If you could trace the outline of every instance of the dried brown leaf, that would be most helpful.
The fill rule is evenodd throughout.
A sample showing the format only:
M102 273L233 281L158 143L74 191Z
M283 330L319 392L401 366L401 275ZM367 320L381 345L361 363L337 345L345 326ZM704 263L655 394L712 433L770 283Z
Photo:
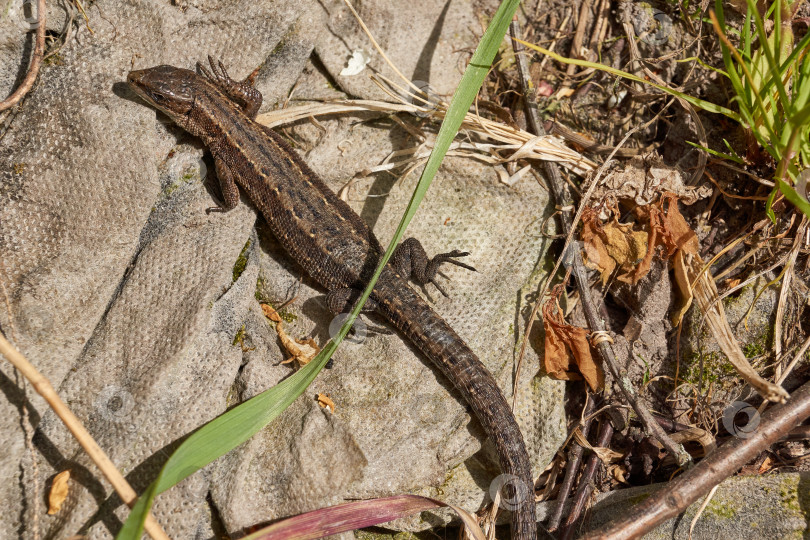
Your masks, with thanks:
M604 373L601 368L594 360L585 329L570 325L564 321L562 311L559 306L558 299L563 290L562 285L557 285L552 292L551 298L543 307L543 314L545 333L545 346L544 363L546 372L553 378L561 380L577 380L584 379L592 390L597 391L602 389L604 385Z
M633 224L627 224L619 223L616 216L618 212L614 211L612 220L604 224L600 223L595 209L586 209L582 215L583 226L581 237L584 245L586 265L590 268L600 271L603 285L607 283L610 276L618 266L619 271L618 280L629 282L636 265L644 256L647 251L647 234L643 231L634 229Z
M316 400L321 407L327 409L334 414L335 411L335 406L334 402L328 394L317 393L316 396Z
M696 253L698 249L697 237L678 210L677 195L670 193L664 193L658 204L642 206L635 209L636 216L639 220L647 222L647 251L641 262L631 275L630 283L635 284L648 273L653 258L659 246L663 248L662 255L667 258L671 257L680 249Z
M291 356L286 360L280 363L285 364L295 361L301 366L305 365L311 361L321 350L315 341L311 338L294 339L290 338L283 328L283 322L276 310L267 304L261 304L262 311L267 318L276 323L276 331L283 346Z
M47 512L50 515L56 514L60 510L62 505L67 497L69 492L69 486L70 470L66 470L59 473L54 477L48 497L49 508Z

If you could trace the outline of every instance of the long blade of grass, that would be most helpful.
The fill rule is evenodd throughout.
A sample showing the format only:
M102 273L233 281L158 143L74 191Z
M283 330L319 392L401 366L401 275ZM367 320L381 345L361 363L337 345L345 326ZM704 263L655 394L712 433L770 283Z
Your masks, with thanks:
M787 200L793 204L807 216L810 217L810 203L803 197L791 186L777 177L776 182L778 187Z
M116 540L138 540L143 532L143 521L156 495L164 491L244 442L275 418L301 394L322 369L354 322L415 213L464 119L487 74L520 1L504 0L500 5L477 47L456 91L438 133L435 144L415 190L391 242L362 295L338 334L310 363L281 383L229 411L200 428L178 447L161 470L157 478L139 499L118 535Z
M733 55L739 66L743 71L745 75L745 79L752 88L754 97L757 105L763 113L767 110L759 90L756 86L755 79L737 50L732 45L723 31L721 26L717 17L717 13L722 13L722 7L719 0L716 0L716 6L720 4L720 11L716 12L711 10L709 14L716 33L723 44L724 55L726 50ZM778 137L774 130L773 126L768 120L768 115L756 116L761 119L771 141L777 141ZM763 147L768 147L767 143L763 144L761 135L756 124L749 124L751 130ZM774 146L774 150L778 155L777 160L781 158L781 150ZM735 70L729 69L730 74Z
M771 49L772 45L781 59L781 1L774 2L776 17L773 31L770 39L765 30L764 22L758 11L756 0L746 0L749 11L752 15L760 45L759 49L766 57L769 69L771 73L779 73L780 63L776 59ZM790 102L785 88L780 77L776 77L774 81L782 103L787 104Z
M735 162L741 165L745 165L744 161L740 157L736 155L723 153L693 142L691 141L684 141L689 145L702 150L706 152L719 158Z
M810 33L807 33L793 49L779 68L778 75L784 86L785 82L784 78L789 70L798 67L801 73L806 67L807 62L800 62L797 57L802 54L806 54L806 50L810 45ZM775 83L774 79L777 77L777 73L773 73L767 80L762 88L763 92L770 92L771 88ZM793 104L797 103L796 86L794 81L792 99Z
M737 122L741 120L739 115L730 109L713 103L696 98L668 87L656 84L627 72L603 64L572 58L564 57L554 52L534 44L519 39L515 39L525 46L550 57L555 60L564 63L599 70L640 83L654 87L666 93L682 99L687 102L706 111L723 115Z

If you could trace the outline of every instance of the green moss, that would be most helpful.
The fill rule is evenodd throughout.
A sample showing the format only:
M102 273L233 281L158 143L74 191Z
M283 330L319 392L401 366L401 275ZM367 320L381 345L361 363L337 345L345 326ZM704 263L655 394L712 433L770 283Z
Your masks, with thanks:
M230 388L226 397L226 408L237 404L241 401L239 395L238 386L234 383Z
M298 316L285 309L279 312L278 313L279 316L284 322L288 323L292 323L296 321L298 317Z
M767 327L762 335L758 336L755 340L743 346L742 349L747 359L751 359L768 354L771 348L773 327Z
M255 291L254 296L257 301L261 303L267 303L262 293L264 284L264 280L260 273L257 279Z
M193 183L199 176L199 170L193 167L189 167L182 176L164 189L163 193L164 197L168 197L182 186Z
M246 253L251 244L251 240L248 240L241 251L234 265L233 270L233 283L237 280L245 269L247 264L247 257Z
M243 343L245 335L245 325L242 325L238 331L237 332L232 342L232 345L243 345Z
M784 508L800 514L802 513L802 506L799 498L798 483L798 479L795 477L786 477L779 483L779 493L780 499Z
M737 515L737 509L727 502L716 500L718 499L712 499L707 506L704 512L719 518L732 519Z
M704 383L715 383L721 386L735 385L738 375L733 366L728 361L727 356L718 351L710 351L705 353L694 353L686 356L685 360L686 366L686 370L683 376L684 380L692 384L697 385L702 381Z
M43 63L48 66L60 66L64 65L64 59L59 52L51 55L44 58Z

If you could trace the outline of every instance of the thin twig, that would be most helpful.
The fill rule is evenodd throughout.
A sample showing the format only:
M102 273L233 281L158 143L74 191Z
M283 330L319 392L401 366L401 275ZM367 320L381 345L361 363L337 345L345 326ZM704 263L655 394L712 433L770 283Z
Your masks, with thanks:
M593 477L595 476L600 460L599 456L593 451L588 457L583 473L577 489L576 497L565 523L561 531L560 540L571 540L576 529L575 525L594 489ZM607 417L603 415L600 426L596 447L607 447L613 434L613 428Z
M688 536L688 540L692 540L693 536L693 532L695 525L713 497L716 491L719 486L719 484L712 488L708 495L699 508L692 520L690 524Z
M29 67L25 77L20 85L13 93L0 103L0 112L9 109L18 103L31 89L36 79L44 56L45 44L45 30L46 14L45 0L39 0L37 9L38 25L36 29L35 46Z
M548 532L554 532L559 526L566 501L572 488L579 469L584 449L576 440L572 440L567 462L565 475L558 494L557 499L558 503L548 520L547 526ZM580 429L584 437L588 437L589 432L592 421L592 414L596 405L592 395L586 390L587 403L583 412L583 419Z
M588 26L591 4L591 0L582 0L579 13L577 28L572 42L569 56L573 58L580 58L585 32ZM570 63L567 68L566 75L569 78L573 76L576 70L576 66Z
M112 486L120 497L131 509L137 500L137 494L112 462L73 413L61 399L47 379L19 352L0 333L0 353L30 382L33 387L44 399L66 426ZM169 540L168 536L150 513L145 521L145 530L156 540Z
M640 537L655 527L685 511L690 505L759 454L763 450L784 436L810 416L810 381L794 392L786 403L774 406L763 414L759 426L746 438L734 438L724 444L690 470L672 480L663 488L610 523L584 536L582 540L608 540Z
M774 328L774 343L775 357L779 359L782 355L782 329L785 305L791 288L791 280L793 273L793 268L796 262L801 246L801 242L795 244L791 249L787 264L785 266L776 313ZM807 225L807 217L803 215L797 231L797 236L804 236L804 232ZM777 364L774 375L777 380L780 376L782 371L782 366Z

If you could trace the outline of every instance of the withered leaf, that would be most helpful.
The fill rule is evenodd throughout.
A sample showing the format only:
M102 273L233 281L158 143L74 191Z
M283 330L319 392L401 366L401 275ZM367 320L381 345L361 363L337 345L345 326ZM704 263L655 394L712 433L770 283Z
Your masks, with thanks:
M333 401L328 394L318 393L316 396L316 400L321 407L327 409L334 414L335 411L335 405Z
M607 282L614 270L619 267L618 280L629 282L636 265L644 256L647 251L647 233L640 230L635 230L632 224L618 223L616 211L612 220L604 224L600 223L596 210L589 208L584 211L582 216L583 226L581 237L584 243L585 259L586 266L599 271L601 275L603 286Z
M683 249L690 253L697 253L699 245L695 234L688 225L679 211L677 201L677 195L670 193L664 193L658 203L635 208L636 216L641 220L647 222L648 234L646 254L631 276L630 283L635 284L649 272L652 260L658 246L662 246L664 257L670 257L680 249Z
M56 514L61 509L62 505L67 497L69 492L69 486L70 470L64 470L56 475L53 479L52 485L48 497L49 507L47 513L50 515Z
M542 307L545 333L545 346L544 363L546 372L553 378L561 380L577 380L584 379L593 391L600 390L604 385L604 371L595 363L585 329L572 326L565 322L558 301L559 297L563 290L562 285L556 285L551 294L551 299Z
M283 321L276 311L269 304L261 304L262 311L267 318L276 323L276 331L283 346L291 356L280 363L285 364L295 361L301 366L306 365L322 350L312 338L294 339L290 338L283 328Z

